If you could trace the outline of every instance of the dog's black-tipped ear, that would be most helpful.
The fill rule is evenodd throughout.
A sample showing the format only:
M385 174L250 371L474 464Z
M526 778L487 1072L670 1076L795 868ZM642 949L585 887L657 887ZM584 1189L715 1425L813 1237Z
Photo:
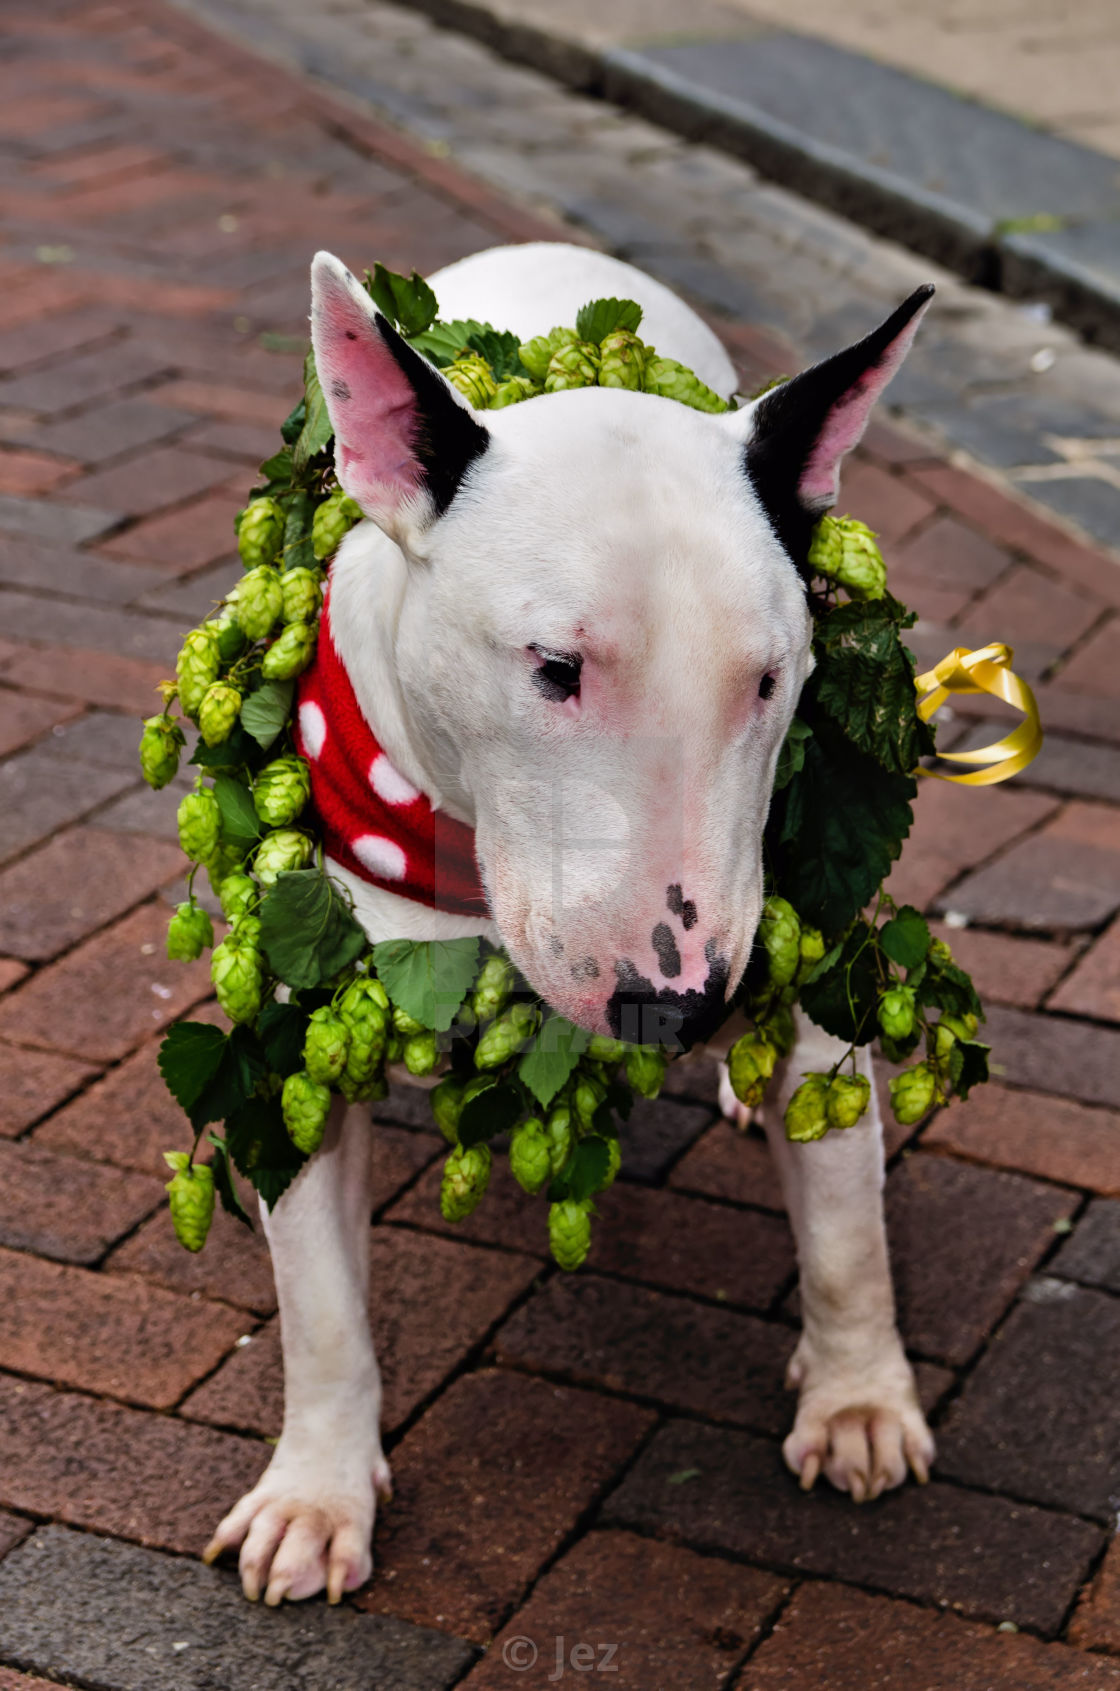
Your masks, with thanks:
M368 515L392 533L403 508L431 519L445 512L470 465L488 448L489 434L453 387L393 329L351 273L330 254L319 253L312 266L312 335L318 373L335 435L338 481Z
M935 287L928 283L914 292L882 325L860 341L765 394L752 409L745 449L746 470L777 535L799 569L805 569L812 528L821 514L836 502L841 462L862 436L875 403L906 355Z

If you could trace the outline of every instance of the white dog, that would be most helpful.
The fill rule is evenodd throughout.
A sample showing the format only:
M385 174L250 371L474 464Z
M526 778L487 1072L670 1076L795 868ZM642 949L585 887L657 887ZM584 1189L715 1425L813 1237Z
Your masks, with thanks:
M917 293L873 335L739 411L715 416L630 391L587 388L479 415L378 317L366 294L337 259L321 253L313 266L313 341L335 432L338 478L369 518L346 537L332 568L330 620L334 644L393 781L471 829L492 919L447 912L392 891L391 865L370 880L332 862L372 940L482 935L503 946L542 998L585 1028L645 1039L676 1033L685 1048L714 1034L748 959L763 899L760 849L777 755L812 663L803 570L812 523L836 499L839 467L909 345L930 289ZM207 1558L238 1547L244 1592L273 1604L326 1590L332 1602L370 1576L375 1500L390 1484L379 1435L379 1377L367 1320L371 1141L368 1106L337 1106L323 1146L265 1220L278 1289L286 1391L284 1429L266 1474L219 1525ZM788 1374L801 1396L784 1457L807 1489L821 1473L858 1502L927 1472L934 1451L895 1325L881 1202L883 1149L877 1108L855 1128L806 1147L786 1143L780 1113L802 1071L831 1066L833 1043L806 1025L776 1100L771 1134L799 1252L804 1329ZM527 338L573 320L580 305L600 296L630 297L643 305L642 337L727 394L736 374L716 338L693 312L652 279L603 255L566 246L536 245L481 253L432 278L443 317L487 320Z

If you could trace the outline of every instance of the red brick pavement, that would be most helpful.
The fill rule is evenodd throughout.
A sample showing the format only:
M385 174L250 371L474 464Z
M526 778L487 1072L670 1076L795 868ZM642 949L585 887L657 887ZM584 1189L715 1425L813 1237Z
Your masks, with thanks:
M780 1383L796 1306L791 1242L763 1147L715 1121L711 1070L686 1068L642 1119L590 1273L564 1281L546 1264L539 1213L508 1184L452 1239L433 1205L435 1141L408 1093L390 1100L379 1146L378 1316L398 1497L379 1528L379 1573L360 1605L469 1638L622 1645L620 1685L930 1691L1120 1685L1120 1568L1105 1552L1120 1444L1113 1333L1120 1281L1120 727L1116 712L1120 563L882 421L847 475L844 500L888 538L900 589L923 615L913 640L923 662L964 640L1018 639L1058 747L1010 788L976 794L929 783L895 888L930 910L991 998L999 1084L895 1146L888 1191L902 1322L947 1452L939 1483L854 1513L841 1499L799 1497L775 1456L791 1407ZM48 1519L188 1554L263 1464L281 1412L273 1293L262 1243L223 1220L201 1260L177 1252L162 1205L160 1150L185 1139L153 1066L160 1029L207 998L207 973L163 960L165 901L179 873L170 803L141 789L133 763L137 724L187 622L202 614L232 564L232 513L297 383L311 250L428 269L495 241L558 233L387 129L149 1L12 4L1 20L0 206L5 322L0 357L0 1282L0 1510L0 1556ZM788 352L745 325L723 325L748 379L788 365ZM470 1684L505 1683L495 1652L473 1669ZM0 1687L40 1684L0 1665ZM972 700L964 724L999 713Z

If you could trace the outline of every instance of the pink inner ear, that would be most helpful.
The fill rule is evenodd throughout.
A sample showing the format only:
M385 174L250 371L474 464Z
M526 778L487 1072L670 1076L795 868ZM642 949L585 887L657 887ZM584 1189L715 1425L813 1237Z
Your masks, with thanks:
M418 423L416 394L385 344L370 313L345 283L332 276L324 283L314 304L313 337L317 369L336 437L336 466L343 488L366 509L385 511L416 491L422 477L413 447Z
M802 502L809 507L833 504L837 496L840 465L844 456L857 445L865 430L874 405L906 356L923 313L919 311L907 326L887 348L878 363L866 370L831 409L802 473L798 490Z

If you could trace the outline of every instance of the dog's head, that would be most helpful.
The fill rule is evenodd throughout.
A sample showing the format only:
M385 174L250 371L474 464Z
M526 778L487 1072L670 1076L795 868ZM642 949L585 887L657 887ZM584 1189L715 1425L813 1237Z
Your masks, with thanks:
M544 998L578 1024L636 1041L688 1046L716 1029L749 955L763 899L761 843L778 752L813 660L803 574L813 523L836 499L840 460L859 440L874 402L903 358L931 289L918 291L874 334L736 412L711 417L665 399L593 387L480 415L377 314L364 290L338 261L322 253L313 266L313 335L318 370L335 430L338 479L367 515L395 541L405 561L393 651L408 730L437 791L476 826L477 853L495 920L513 960Z

